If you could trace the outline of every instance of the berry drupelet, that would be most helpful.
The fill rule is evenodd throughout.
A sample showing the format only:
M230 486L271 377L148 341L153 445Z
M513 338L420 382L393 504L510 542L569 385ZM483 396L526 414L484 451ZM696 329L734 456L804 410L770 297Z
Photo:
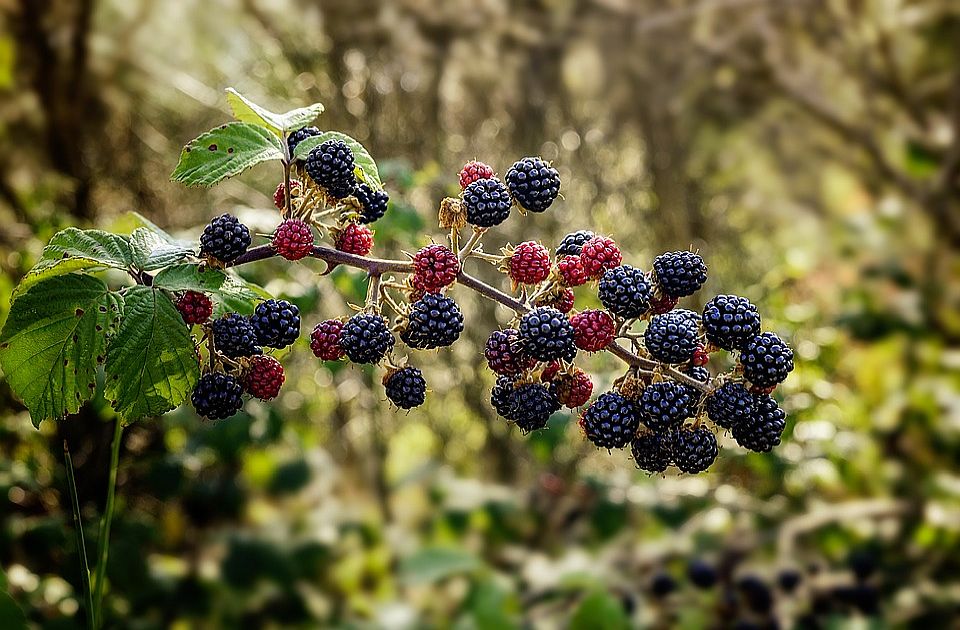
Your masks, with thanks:
M334 242L336 249L352 254L360 256L366 256L372 249L374 241L373 238L373 233L368 227L354 223L348 223L341 229L335 231Z
M270 299L259 303L250 319L260 345L271 348L282 349L294 343L300 335L300 312L297 306L285 300Z
M459 338L464 326L464 320L460 308L452 298L434 293L427 293L419 300L410 305L406 326L400 336L402 341L412 348L423 349L431 349L449 346Z
M525 157L513 164L507 173L505 178L507 186L512 196L523 209L539 213L548 209L558 196L561 184L559 174L551 165L539 157Z
M194 389L191 396L191 401L198 415L214 420L227 418L237 413L242 406L243 402L242 398L243 388L240 383L234 376L218 372L213 372L201 376Z
M515 394L514 380L509 376L499 376L491 392L491 404L499 415L509 420L513 419L516 407L517 401Z
M664 363L675 364L684 363L690 361L699 344L698 340L700 319L698 314L684 309L680 309L653 316L644 332L644 340L647 351L653 358Z
M235 358L258 355L262 353L255 328L248 319L237 313L227 313L213 322L211 329L216 350L228 357Z
M573 287L580 286L586 283L589 278L584 268L580 255L567 255L560 258L556 263L557 273L563 285L567 287Z
M635 318L642 317L650 309L651 287L644 272L629 265L620 265L604 272L599 283L598 296L602 304L610 311L624 318Z
M201 246L200 251L201 255L211 258L224 264L232 262L245 252L251 243L251 236L248 228L235 217L228 214L222 214L211 221L204 229L200 239Z
M361 224L370 224L382 218L386 213L388 208L389 196L385 191L373 189L365 183L358 183L353 193L360 207L360 211L358 219Z
M522 315L518 330L524 353L540 361L548 361L559 359L570 361L575 357L577 350L575 343L575 331L566 316L558 310L548 307L538 307Z
M355 363L376 363L385 357L388 351L394 347L395 340L384 317L378 314L370 313L358 313L349 319L344 325L340 335L340 346L349 360Z
M560 409L561 405L557 398L546 385L538 383L524 383L514 387L514 404L512 412L512 419L524 434L545 427L551 414Z
M494 178L495 174L493 168L483 162L475 161L470 161L465 164L459 173L458 178L461 191L475 181L482 179Z
M593 383L588 374L578 367L571 373L564 373L556 375L552 380L551 386L560 403L571 409L579 407L587 403L593 391Z
M665 295L675 298L679 298L691 295L697 291L703 285L707 278L707 268L702 258L697 253L686 251L666 252L656 257L653 264L653 270L655 281Z
M508 274L515 286L520 284L535 285L546 279L549 275L551 267L550 254L546 247L534 241L526 241L518 245L506 261Z
M326 191L328 195L337 199L342 199L352 195L356 187L356 179L354 174L355 162L353 153L346 143L337 139L332 139L324 142L310 151L307 157L304 167L307 173L315 183Z
M710 300L704 307L702 314L703 327L708 341L723 349L730 350L742 348L745 343L760 333L761 319L756 307L748 299L733 295L718 295Z
M755 336L745 343L739 357L745 378L753 385L763 388L775 386L785 380L794 367L793 358L793 352L785 342L774 333L767 332Z
M752 414L733 426L733 436L740 446L756 452L767 452L779 444L785 427L785 414L774 399L768 395L757 395L755 399L755 406Z
M619 266L622 261L622 254L614 240L603 236L595 236L583 244L580 256L586 275L591 279L598 279L607 270Z
M387 398L400 409L410 409L421 405L425 402L426 388L426 383L421 371L417 367L407 366L391 372L384 377L383 382Z
M580 424L587 438L596 446L602 448L622 448L631 442L639 426L639 410L636 404L616 392L606 392L598 397L587 409L581 417Z
M498 225L508 218L510 213L512 202L509 192L504 184L498 179L491 177L479 179L469 184L462 192L462 199L467 211L467 222L477 227L488 228Z

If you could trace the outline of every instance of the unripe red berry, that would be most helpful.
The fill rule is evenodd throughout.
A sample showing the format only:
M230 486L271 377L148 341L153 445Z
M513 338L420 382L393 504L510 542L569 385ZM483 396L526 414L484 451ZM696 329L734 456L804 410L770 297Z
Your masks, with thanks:
M213 305L211 299L203 293L192 291L185 291L179 298L176 303L176 307L181 314L184 320L188 325L199 324L205 322L211 317L213 310Z
M576 408L586 404L589 400L593 390L593 384L588 374L579 368L575 368L573 374L561 374L555 378L555 392L560 402L569 408Z
M276 208L280 210L285 210L285 186L283 182L278 184L278 185L273 196L273 200ZM298 196L302 186L300 181L295 179L290 179L290 186L292 198Z
M428 291L425 285L422 277L416 274L411 274L408 279L411 289L408 300L412 303L417 301L425 296Z
M460 262L456 254L444 245L438 244L431 244L419 250L413 258L415 288L421 288L427 292L435 292L451 284L455 281L460 270Z
M516 247L509 259L508 266L508 275L515 284L525 284L532 285L540 283L548 277L550 272L550 254L546 247L533 241L525 241Z
M339 343L340 339L340 335L344 325L342 321L334 319L330 319L319 323L315 326L311 334L310 346L315 356L323 360L328 361L338 360L344 357L345 354Z
M762 387L756 385L752 385L749 389L750 393L761 395L769 395L773 393L776 389L777 385Z
M591 352L599 351L606 347L614 340L615 332L615 323L610 314L602 310L585 310L571 317L570 322L574 329L576 346L580 349Z
M668 312L674 308L678 304L678 299L669 296L651 297L650 304L650 311L652 315L661 314Z
M314 243L314 237L310 226L301 219L286 219L276 229L272 242L272 247L284 258L291 261L299 260L307 256L312 250Z
M461 189L465 189L470 184L479 179L492 178L495 174L492 167L482 162L476 161L470 161L464 165L459 174L459 182Z
M541 374L541 382L550 382L555 378L560 371L561 365L559 361L554 360L548 363Z
M588 277L579 255L568 255L561 258L557 263L557 271L564 285L571 287L579 286L585 283L588 279Z
M335 240L336 249L352 254L362 256L366 256L371 250L373 246L373 233L368 227L353 223L349 223L336 233Z
M556 293L552 292L546 295L539 297L535 302L535 306L549 306L555 308L563 313L568 313L573 307L575 303L575 295L572 289L566 288L561 291Z
M701 366L706 365L709 361L709 355L704 347L700 346L695 350L691 363L695 366Z
M622 261L622 255L618 246L612 239L602 236L595 236L584 243L580 255L584 270L589 278L594 279L598 278L607 270L619 266Z
M278 395L285 378L283 367L275 358L265 355L259 355L252 358L250 368L245 381L246 391L253 396L262 400L272 400Z

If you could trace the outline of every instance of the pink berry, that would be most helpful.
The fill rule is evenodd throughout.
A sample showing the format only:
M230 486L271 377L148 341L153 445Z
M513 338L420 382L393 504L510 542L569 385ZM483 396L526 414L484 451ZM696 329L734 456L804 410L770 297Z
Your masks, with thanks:
M451 284L455 281L460 270L460 262L456 254L442 244L431 244L419 250L413 257L414 275L414 282L428 292L435 292Z
M323 360L328 361L338 360L344 357L345 354L339 343L340 339L340 335L344 325L342 321L334 319L330 319L319 323L315 326L311 334L310 346L315 356Z
M593 384L588 374L579 368L575 368L573 374L565 374L559 375L556 379L556 393L560 402L569 408L576 408L586 404L589 400L593 390Z
M585 283L588 279L581 257L578 255L570 255L561 257L557 264L557 270L564 285L571 287L579 286Z
M314 237L310 226L305 222L299 219L286 219L276 229L272 242L273 248L284 258L291 261L299 260L307 256L312 250L314 243Z
M365 226L353 223L349 223L336 233L335 240L336 249L344 252L361 256L366 256L372 250L373 244L373 232Z
M575 341L578 348L590 352L597 352L609 345L615 338L615 326L613 318L604 310L585 310L570 318L570 322L574 329Z
M280 210L285 210L285 187L282 181L277 187L273 196L275 207ZM301 184L299 180L291 179L290 182L291 193L293 197L296 197L301 189Z
M607 270L619 266L622 261L622 255L618 246L612 239L602 236L595 236L584 243L580 256L586 275L591 279L597 279Z
M213 311L213 305L211 299L203 293L192 291L185 291L176 302L176 307L181 314L184 320L189 325L205 323L211 316Z
M461 189L465 189L470 184L480 179L492 178L495 174L492 167L482 162L476 161L470 161L464 165L459 174L459 181Z
M508 268L509 276L514 283L532 285L540 283L548 277L550 272L550 254L546 247L533 241L527 241L518 245L509 259Z
M251 362L251 366L246 379L246 389L249 394L262 400L272 400L278 395L285 378L283 367L275 358L264 355L254 356Z

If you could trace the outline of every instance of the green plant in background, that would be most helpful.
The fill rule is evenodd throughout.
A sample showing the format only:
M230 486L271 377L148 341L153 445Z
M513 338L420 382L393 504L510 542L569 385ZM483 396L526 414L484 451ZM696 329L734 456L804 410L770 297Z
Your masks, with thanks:
M499 255L483 251L483 235L514 213L544 213L560 195L558 171L537 156L516 161L501 180L487 164L471 161L459 174L461 197L442 200L438 215L440 226L449 230L448 245L430 244L403 261L370 257L374 235L368 226L388 213L388 199L376 163L360 143L343 134L307 126L324 110L320 103L276 115L228 89L227 98L236 120L204 133L185 146L171 179L192 186L210 186L268 160L281 163L283 176L273 196L282 220L266 244L255 246L249 228L227 213L210 221L197 244L178 240L137 214L137 228L127 235L69 228L56 234L14 291L10 314L0 336L0 364L13 391L25 402L35 425L74 414L100 390L116 412L106 509L102 517L94 575L88 569L69 450L65 454L82 567L88 626L102 626L106 562L123 425L191 403L202 417L221 420L239 412L246 394L266 401L277 397L285 378L282 365L270 352L291 346L301 335L300 309L239 277L231 268L271 258L324 260L327 274L338 266L358 268L367 274L366 299L352 317L319 322L310 333L310 349L322 360L383 365L386 397L405 410L423 404L427 386L422 373L397 351L397 338L411 350L451 346L465 329L463 314L447 291L456 284L514 311L513 327L492 332L483 351L489 368L499 376L490 398L495 410L525 433L541 429L560 407L581 408L580 427L598 448L630 448L639 468L660 473L672 464L686 474L706 471L719 453L714 427L730 430L740 446L764 453L779 444L786 417L771 394L793 368L793 351L774 333L762 332L758 309L742 296L718 295L699 313L675 307L705 284L707 267L697 252L679 251L660 254L647 271L625 263L615 240L583 229L567 235L553 252L533 240L504 247ZM575 362L578 353L609 352L626 363L626 371L588 406L594 382ZM470 259L493 264L511 279L511 294L463 271ZM574 311L580 286L595 286L602 308ZM705 367L712 353L733 352L730 371L714 375ZM317 237L331 239L333 247L317 244Z

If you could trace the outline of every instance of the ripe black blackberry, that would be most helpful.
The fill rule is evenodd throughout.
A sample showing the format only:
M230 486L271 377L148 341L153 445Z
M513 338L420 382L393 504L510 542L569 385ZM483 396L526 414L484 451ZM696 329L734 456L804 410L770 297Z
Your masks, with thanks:
M652 595L658 599L666 597L676 590L677 586L676 580L670 575L664 572L658 572L652 579L649 587Z
M631 442L631 453L637 465L640 469L650 473L657 473L664 472L670 464L672 459L672 444L671 439L672 433L659 433L647 430L640 430Z
M261 354L262 350L258 344L258 339L256 331L248 319L237 313L227 313L213 322L212 327L212 333L215 347L217 351L230 358L247 357Z
M793 352L785 342L774 333L766 332L753 337L743 346L739 359L745 377L751 384L763 388L775 386L784 380L794 368L793 357Z
M425 402L426 388L426 383L421 371L417 368L412 366L406 366L388 374L383 381L387 398L401 409L410 409L421 405Z
M693 585L698 588L704 590L712 588L717 582L718 576L716 568L705 561L698 559L694 559L688 564L687 571L687 575Z
M324 142L310 151L307 157L304 168L313 181L331 196L338 199L352 195L356 187L356 179L354 173L355 163L353 153L347 144L337 139L332 139Z
M655 280L664 294L674 298L679 298L691 295L697 291L703 285L707 278L707 268L702 258L698 254L688 251L676 251L664 253L656 257L653 264L653 271Z
M238 412L242 406L243 402L242 398L243 388L241 384L234 376L218 372L211 372L200 377L191 395L191 401L198 415L214 420L227 418Z
M621 265L605 271L599 282L598 296L602 304L610 311L625 318L635 318L643 316L650 309L651 288L645 273L631 265Z
M500 375L514 375L534 366L535 360L529 357L524 356L520 349L517 331L513 329L494 330L488 338L484 351L484 355L491 370Z
M259 344L270 348L281 349L294 343L299 336L301 323L299 308L286 300L268 299L257 306L254 313L249 319L256 333Z
M496 383L491 392L491 404L499 415L509 420L514 418L517 402L513 378L510 376L503 375L498 377Z
M420 299L410 305L406 326L400 336L402 341L412 348L423 349L430 349L449 346L459 338L464 326L464 320L461 310L452 298L434 293L427 293Z
M637 403L641 414L641 422L653 431L663 432L675 427L682 421L690 416L693 410L689 393L685 387L672 381L663 381L654 383L644 388Z
M569 361L575 357L577 351L574 329L565 315L556 309L549 307L538 307L522 315L519 326L518 331L524 353L540 361L549 361L561 359Z
M674 436L673 451L674 464L683 472L695 474L706 470L714 461L718 453L718 446L715 435L705 427L696 428L688 426L677 430Z
M251 236L248 228L235 217L229 214L222 214L211 221L204 229L200 238L201 247L199 252L222 263L228 263L233 261L245 252L251 243Z
M749 420L756 410L755 401L755 396L749 392L743 384L738 382L726 382L718 388L707 397L705 407L708 417L719 426L726 429L732 429Z
M594 232L587 230L580 230L565 235L556 249L556 255L558 259L563 256L570 255L580 255L583 244L595 236Z
M513 164L507 173L505 178L507 186L511 194L521 207L527 210L538 213L543 212L552 204L559 194L561 184L559 174L550 164L539 157L525 157Z
M704 307L702 314L703 327L708 341L723 349L730 350L739 349L749 340L760 333L761 319L756 307L746 298L733 295L718 295L710 300Z
M380 314L366 313L358 313L352 317L345 323L340 335L340 345L350 361L357 363L378 363L395 344L395 339L390 331L386 320Z
M369 224L378 220L384 216L387 211L388 206L389 196L385 191L379 190L374 190L364 183L358 183L353 193L361 207L359 222L362 224Z
M754 410L752 414L733 426L733 436L739 445L750 450L758 452L767 452L779 444L785 427L785 413L770 395L755 395Z
M698 346L700 318L698 314L685 309L676 309L652 317L644 333L645 346L649 354L655 359L662 362L672 364L686 363L691 360Z
M509 215L512 204L512 200L506 187L499 179L491 177L476 180L468 185L462 192L462 198L467 211L467 221L471 224L478 227L493 227L503 222Z
M290 157L293 158L297 145L304 140L311 137L320 135L320 131L317 127L309 126L294 131L288 136L287 141ZM302 164L302 160L298 162Z
M543 428L547 423L551 414L560 409L561 404L553 392L546 385L539 383L523 383L514 388L514 406L512 412L512 419L524 434Z
M640 421L639 409L635 403L616 392L607 392L600 395L594 403L589 406L580 419L580 425L588 439L595 445L601 448L622 448L631 442L637 431Z
M710 372L706 367L690 364L680 369L681 372L697 381L705 384L709 382L710 378ZM704 396L704 392L697 388L686 384L682 384L690 396L691 400L691 406L694 408L699 406L703 400Z

